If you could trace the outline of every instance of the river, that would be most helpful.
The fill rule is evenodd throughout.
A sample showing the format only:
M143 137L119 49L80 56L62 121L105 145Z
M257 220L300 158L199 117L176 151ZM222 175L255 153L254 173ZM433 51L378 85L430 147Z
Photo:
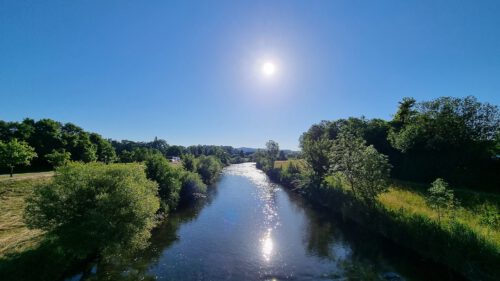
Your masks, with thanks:
M256 169L254 162L227 166L217 184L210 188L209 196L193 206L173 214L153 232L150 247L132 257L91 264L81 273L66 280L242 280L454 280L458 278L449 271L435 264L423 260L417 256L374 234L364 231L361 227L343 222L322 211L315 210L299 196L270 181L264 173Z

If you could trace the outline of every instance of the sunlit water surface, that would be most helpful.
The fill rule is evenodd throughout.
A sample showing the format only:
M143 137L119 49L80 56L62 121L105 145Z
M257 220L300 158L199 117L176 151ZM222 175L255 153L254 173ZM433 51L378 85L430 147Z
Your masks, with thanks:
M150 247L131 258L117 258L111 262L90 264L81 272L67 280L450 280L456 277L446 270L427 262L383 239L352 225L347 225L322 211L313 210L303 199L270 182L266 175L255 167L255 163L243 163L225 168L219 182L213 187L207 199L193 207L171 215L168 220L154 231Z

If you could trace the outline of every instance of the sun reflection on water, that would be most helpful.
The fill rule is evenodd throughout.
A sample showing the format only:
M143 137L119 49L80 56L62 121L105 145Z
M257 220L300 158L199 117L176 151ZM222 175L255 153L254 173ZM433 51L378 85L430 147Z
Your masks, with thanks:
M262 220L261 225L262 229L259 236L260 250L263 260L268 264L271 260L272 256L277 254L277 250L276 250L272 235L272 231L279 226L279 220L275 199L276 185L270 182L265 173L255 168L255 163L244 163L242 164L232 165L224 169L226 174L241 176L248 178L251 182L257 186L254 195L258 198L257 209L261 211L261 216Z
M265 234L261 240L262 246L262 250L261 248L263 258L267 261L270 261L273 251L273 240L271 234L272 230L270 229L269 228L266 234Z

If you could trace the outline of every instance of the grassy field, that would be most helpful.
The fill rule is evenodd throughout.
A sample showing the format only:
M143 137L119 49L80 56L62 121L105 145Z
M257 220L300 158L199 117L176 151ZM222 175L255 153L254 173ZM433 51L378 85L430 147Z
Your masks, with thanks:
M53 176L55 172L51 171L46 172L26 173L14 174L12 178L11 178L9 174L1 174L0 177L0 182L4 181L15 180L19 180L34 179L36 180L42 178L49 178Z
M4 256L5 254L19 252L32 247L38 243L43 235L41 231L28 229L24 224L22 219L24 207L24 200L34 189L39 184L50 181L54 172L43 172L41 173L34 173L13 175L15 176L11 179L8 177L0 176L0 257Z
M284 169L288 169L291 163L292 164L296 165L300 168L305 167L306 163L303 159L293 159L293 160L275 161L274 166L274 168Z
M411 215L422 215L431 219L437 222L446 228L454 221L459 222L466 226L483 239L495 245L500 252L500 229L496 226L489 226L484 223L485 210L489 208L490 212L498 216L500 209L500 198L497 194L493 194L460 189L455 191L455 194L460 203L458 207L452 210L446 210L446 215L439 220L437 211L431 208L427 202L425 196L425 189L411 189L403 183L397 182L390 187L388 191L379 196L378 200L386 209L402 211Z

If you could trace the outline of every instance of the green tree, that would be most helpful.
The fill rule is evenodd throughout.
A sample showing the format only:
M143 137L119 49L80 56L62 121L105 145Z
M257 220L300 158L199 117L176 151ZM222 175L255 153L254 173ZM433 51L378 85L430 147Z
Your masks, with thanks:
M453 190L448 188L448 183L443 180L443 179L439 178L432 182L431 186L428 190L428 194L427 199L430 206L437 211L438 215L438 221L441 221L441 219L446 212L447 211L452 209L455 207L456 203Z
M10 141L5 143L0 140L0 165L10 168L10 177L14 176L13 175L13 171L15 166L22 165L30 165L30 161L37 156L33 147L29 146L26 142L22 141L20 143L17 139L13 139Z
M443 178L449 181L478 185L488 184L485 179L498 177L498 173L484 168L494 166L492 158L494 156L495 136L499 131L500 125L500 114L497 106L478 102L476 98L470 96L465 98L443 97L434 100L417 103L412 99L405 99L400 103L400 107L392 122L393 126L388 137L392 145L402 153L400 167L404 167L397 176L407 179L423 181L428 181L438 178Z
M219 160L219 159L214 156L207 156L201 155L198 159L197 171L200 175L204 183L208 185L214 183L220 173L222 169L222 166Z
M53 150L52 153L47 154L46 153L45 158L49 164L50 163L54 168L66 165L71 159L71 153L66 151L64 149L60 150Z
M207 190L207 187L201 178L199 174L192 172L187 171L183 173L182 182L181 193L180 191L181 202L185 203L189 203L193 201L198 198L200 194L205 194Z
M146 245L155 222L155 214L159 207L159 201L157 195L157 184L147 179L142 165L134 164L116 164L90 163L86 164L74 162L57 169L53 182L35 189L33 195L26 200L27 204L24 217L27 227L45 230L49 236L58 240L65 250L79 258L86 258L93 254L111 253L121 248L131 250L141 248Z
M362 162L362 165L360 173L359 188L363 197L369 202L374 203L378 194L386 191L389 185L389 176L391 167L388 161L387 156L379 152L371 145L364 147Z
M160 154L158 150L142 147L137 147L139 148L135 148L132 152L132 162L141 162L145 161L151 157L156 154Z
M322 181L325 175L328 171L330 166L330 159L329 155L331 150L332 145L332 141L325 137L319 137L315 139L311 137L306 133L301 136L300 142L300 146L302 150L302 154L304 158L310 166L319 181Z
M125 163L129 163L134 162L134 156L132 152L127 150L123 150L119 155L119 158L120 162Z
M53 149L57 149L61 148L63 143L62 136L62 127L61 123L55 121L50 119L41 119L34 124L34 130L30 137L29 143L34 147L36 151L41 157L46 154L51 152Z
M180 194L182 173L181 169L170 164L166 158L160 154L155 154L146 160L146 173L148 178L157 182L159 186L158 192L161 200L161 211L167 213L176 208L179 201Z
M97 146L90 141L90 137L87 133L83 133L78 140L75 153L77 158L74 160L82 161L86 163L98 161L97 152ZM73 153L72 156L74 156Z
M266 152L268 160L271 166L271 168L274 167L274 163L277 159L279 155L280 150L279 148L279 144L276 142L272 140L269 140L266 144Z
M167 156L171 157L172 156L180 157L185 152L185 148L183 146L173 145L171 146L169 146L167 150L166 155Z
M417 113L414 109L415 103L416 105L416 101L414 98L410 97L406 97L402 99L402 100L399 104L398 110L394 117L393 122L397 123L397 126L400 127L405 124Z
M107 140L103 139L100 135L95 133L91 133L89 137L91 141L96 147L96 152L97 160L108 164L109 163L115 162L117 159L116 153L114 148L111 143Z
M386 190L388 186L388 181L390 170L390 166L388 162L387 156L380 153L371 145L367 146L365 141L361 138L348 133L341 133L333 144L330 156L332 165L331 170L334 173L340 173L346 180L355 196L359 197L369 203L374 203L377 195Z
M184 168L188 171L194 172L196 171L197 161L194 155L190 154L186 154L182 156L182 163Z

